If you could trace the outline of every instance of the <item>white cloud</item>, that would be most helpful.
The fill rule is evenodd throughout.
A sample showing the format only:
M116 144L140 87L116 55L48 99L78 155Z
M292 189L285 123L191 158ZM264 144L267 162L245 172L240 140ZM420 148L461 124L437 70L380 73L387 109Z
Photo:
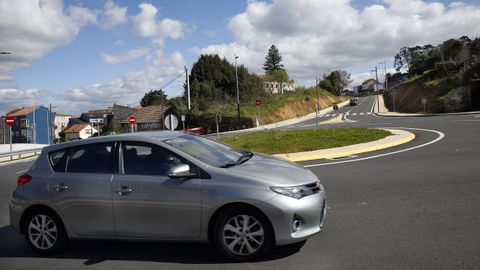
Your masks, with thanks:
M110 106L114 103L126 105L138 104L140 100L147 91L160 88L165 83L183 72L184 58L180 52L175 52L170 55L162 55L161 65L150 65L143 69L131 71L110 81L103 83L96 83L86 87L73 89L62 92L54 97L55 103L61 107L70 109L66 113L78 114L83 111L94 108L103 108ZM184 77L180 77L175 82L164 89L169 97L176 96L183 92L183 87Z
M128 51L127 52L120 55L113 55L106 53L102 53L101 56L104 63L109 64L116 64L131 60L137 58L141 57L147 54L149 50L145 48L138 48L140 49L136 49Z
M461 3L453 3L447 6L439 2L416 0L385 0L361 9L356 9L350 0L329 0L325 1L311 0L273 0L273 2L249 1L245 11L232 17L228 23L228 29L236 37L233 43L215 44L202 48L192 48L195 53L217 53L229 59L236 53L250 69L256 72L264 72L261 68L268 49L272 44L276 45L283 56L285 66L292 77L302 80L308 80L334 69L345 69L377 62L384 59L392 59L401 47L427 43L435 45L447 39L466 35L473 37L480 36L480 7Z
M101 27L107 29L109 29L115 27L119 25L125 24L129 21L126 15L127 11L127 7L121 7L115 4L114 4L112 0L107 0L104 6L104 10L102 18L102 22Z
M34 89L21 90L14 88L4 88L0 90L0 109L1 107L0 115L4 115L9 111L13 109L31 106L33 106L34 100L34 95L36 100L36 105L42 105L46 106L47 102L46 96L49 94L46 90Z
M81 28L87 24L96 22L96 16L94 12L84 8L71 6L65 10L62 1L52 0L45 0L43 1L2 1L0 5L0 44L1 50L11 52L11 55L2 55L0 58L0 80L10 80L14 79L11 73L14 70L30 66L34 61L55 48L69 43L77 36Z
M125 45L125 41L123 40L118 40L114 42L113 45L118 46L124 46Z
M98 13L87 8L75 6L71 6L69 9L70 17L81 27L82 27L88 24L96 24L98 21L97 14Z
M141 10L140 13L132 17L136 33L142 37L159 38L163 39L167 38L176 39L183 37L186 31L186 26L182 22L175 20L167 18L157 21L157 15L158 9L154 5L147 3L143 3L138 6Z

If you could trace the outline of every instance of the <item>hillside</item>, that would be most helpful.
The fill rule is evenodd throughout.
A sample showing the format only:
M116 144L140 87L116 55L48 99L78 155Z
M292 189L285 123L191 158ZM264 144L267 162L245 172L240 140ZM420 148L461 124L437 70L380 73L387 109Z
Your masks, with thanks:
M475 80L470 80L469 85L465 86L462 79L465 75L459 72L455 74L439 78L432 76L431 72L427 71L423 75L414 77L398 86L395 98L396 112L417 113L423 112L423 106L420 99L427 98L426 113L456 112L472 110L478 109L478 95L479 89L474 85ZM389 110L393 110L393 101L392 96L387 93L385 100L386 105Z
M254 102L241 104L241 117L256 118L258 112L260 115L260 124L267 124L293 118L305 115L315 111L317 89L313 88L307 89L300 89L294 92L288 93L281 95L270 95L261 99L261 104L258 108ZM333 95L327 91L322 89L318 89L319 103L320 110L331 106L335 103L339 103L349 98L347 97L341 97ZM219 104L213 108L223 108L219 110L225 112L226 116L231 117L236 117L237 113L237 109L236 104L222 105ZM308 96L309 98L308 104L304 99ZM210 113L214 113L211 109Z

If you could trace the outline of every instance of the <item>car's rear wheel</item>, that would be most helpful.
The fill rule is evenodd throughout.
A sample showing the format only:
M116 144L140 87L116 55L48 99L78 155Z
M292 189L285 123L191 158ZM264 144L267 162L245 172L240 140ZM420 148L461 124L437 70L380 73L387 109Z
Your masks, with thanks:
M57 215L56 215L51 211L41 209L33 212L28 215L24 224L24 231L27 244L37 253L43 255L51 254L62 250L68 242L68 238L63 225Z
M217 220L215 227L215 242L220 251L225 255L230 258L241 261L248 261L257 259L262 257L270 250L273 245L274 239L273 233L270 224L265 216L257 210L245 207L239 208L231 208L223 212Z

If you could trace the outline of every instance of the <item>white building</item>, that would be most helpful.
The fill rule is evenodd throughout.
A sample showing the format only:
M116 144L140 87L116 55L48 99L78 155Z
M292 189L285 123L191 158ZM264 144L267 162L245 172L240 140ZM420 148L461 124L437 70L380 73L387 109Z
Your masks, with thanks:
M59 133L65 129L68 125L70 118L72 118L72 116L68 115L64 115L55 113L54 120L54 138L59 139L60 139L60 137Z
M64 131L65 135L65 141L69 141L77 139L84 139L92 137L93 134L98 133L98 130L94 128L89 124L87 123L83 123L85 124L76 124L72 126Z

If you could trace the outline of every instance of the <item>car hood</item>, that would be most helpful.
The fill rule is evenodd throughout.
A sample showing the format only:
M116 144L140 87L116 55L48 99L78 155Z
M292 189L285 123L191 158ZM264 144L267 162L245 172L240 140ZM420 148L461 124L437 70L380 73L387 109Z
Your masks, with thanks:
M227 169L231 171L230 172L247 176L267 182L272 185L287 186L302 185L318 181L318 177L308 170L301 166L287 160L263 154L256 153L253 157L247 161L239 165Z

